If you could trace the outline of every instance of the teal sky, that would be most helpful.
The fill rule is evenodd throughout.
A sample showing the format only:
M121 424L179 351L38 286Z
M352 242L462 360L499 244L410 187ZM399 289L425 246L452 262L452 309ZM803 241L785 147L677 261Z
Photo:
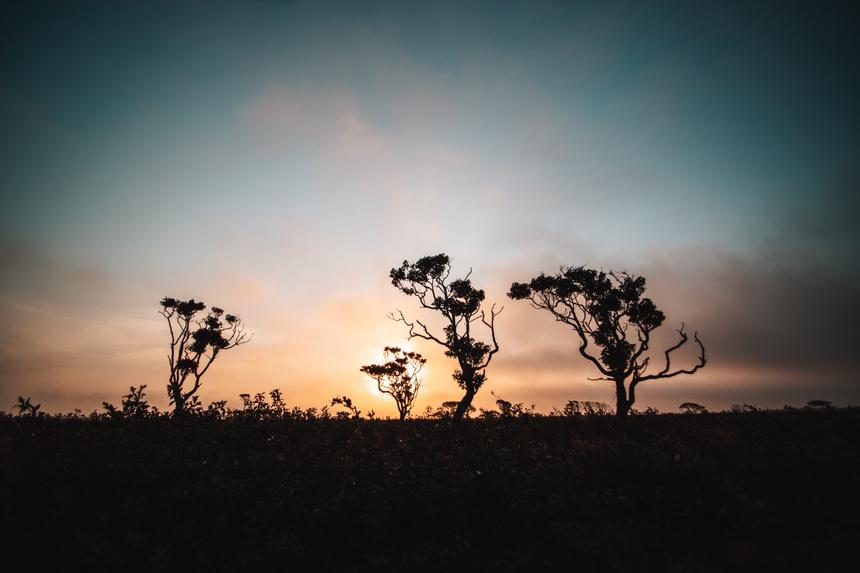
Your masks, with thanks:
M387 285L387 269L404 259L446 251L500 302L509 283L567 263L628 269L645 274L673 325L683 320L701 331L714 359L703 377L643 391L641 400L668 408L690 398L717 406L739 401L775 404L819 398L858 402L860 387L851 366L859 290L857 213L860 106L857 20L849 2L697 5L693 3L383 3L263 2L223 3L29 2L5 6L0 21L0 237L4 267L0 299L7 323L2 339L0 408L23 392L56 408L90 408L136 381L161 389L163 339L154 305L162 295L193 296L239 311L256 335L254 345L236 351L204 397L212 399L280 386L300 402L323 402L328 391L360 393L360 354L404 334L384 318L395 305L410 309ZM568 356L575 341L555 323L507 301L505 342L496 373L499 392L547 406L580 396L609 400L609 390L583 381L587 368ZM456 395L445 360L439 357L432 399Z

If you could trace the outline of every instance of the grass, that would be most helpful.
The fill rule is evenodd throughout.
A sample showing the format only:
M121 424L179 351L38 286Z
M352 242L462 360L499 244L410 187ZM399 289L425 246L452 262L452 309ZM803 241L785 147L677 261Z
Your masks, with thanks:
M399 571L454 569L493 570L616 570L711 571L819 568L851 560L860 535L856 512L860 505L860 409L636 416L621 423L606 416L542 417L467 421L455 430L445 421L228 419L151 417L127 420L42 416L0 417L2 515L8 552L33 565L150 570L192 569Z

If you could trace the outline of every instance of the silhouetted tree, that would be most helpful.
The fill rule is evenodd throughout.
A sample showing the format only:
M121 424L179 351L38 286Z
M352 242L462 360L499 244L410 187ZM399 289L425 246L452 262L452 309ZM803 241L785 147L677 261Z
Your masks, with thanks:
M395 401L398 411L400 420L404 420L413 408L416 397L421 385L420 372L427 361L418 353L404 351L398 347L384 347L384 363L361 366L360 371L366 374L376 381L379 392L390 395Z
M529 300L533 307L550 312L556 320L570 326L580 338L579 353L596 367L602 376L594 379L613 381L616 391L616 416L625 417L635 401L635 390L640 382L669 378L682 374L693 374L706 364L705 349L695 332L693 337L699 347L698 361L692 368L671 370L671 354L689 341L683 323L678 331L680 338L678 342L664 351L665 365L659 371L648 373L650 358L646 356L651 339L651 333L663 323L665 317L650 298L644 297L645 278L621 272L604 272L582 267L563 267L558 274L551 276L541 274L527 283L513 283L507 296L517 300ZM600 351L596 356L588 347L593 345Z
M465 392L453 416L455 422L461 420L469 408L474 397L486 379L486 369L499 348L495 334L494 321L502 309L496 310L495 305L490 308L489 317L481 307L485 296L484 291L473 287L469 278L471 269L464 278L449 280L451 268L449 256L443 254L424 257L413 263L406 261L399 267L391 269L390 276L393 285L404 294L415 297L422 308L439 312L444 318L445 324L442 335L432 334L425 323L418 320L408 321L401 311L390 317L408 326L410 339L416 337L435 342L446 349L446 355L457 360L459 366L452 377ZM472 327L478 320L489 330L491 345L473 338Z
M185 301L167 297L160 302L162 309L159 313L167 319L171 337L169 355L170 375L167 387L170 404L174 406L174 415L182 415L188 408L189 400L193 400L201 385L203 377L221 352L248 342L250 338L238 316L231 314L224 314L224 310L213 306L203 318L195 318L206 309L206 305L193 299Z
M706 407L697 403L691 402L687 402L680 404L679 409L682 413L689 414L700 414L707 413Z

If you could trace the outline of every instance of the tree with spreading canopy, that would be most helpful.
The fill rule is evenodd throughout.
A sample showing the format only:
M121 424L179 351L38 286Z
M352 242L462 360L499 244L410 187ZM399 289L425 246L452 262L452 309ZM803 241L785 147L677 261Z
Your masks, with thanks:
M450 280L451 266L449 258L445 253L421 258L414 262L404 261L400 267L392 268L390 272L391 283L401 292L417 299L422 308L440 313L445 318L442 334L434 333L420 320L408 321L402 311L390 316L393 320L404 323L409 329L408 337L432 341L444 347L446 356L456 359L459 367L452 376L465 393L454 412L453 421L459 422L468 410L474 397L486 379L486 369L499 349L495 331L495 319L501 311L493 305L488 313L481 307L485 297L484 291L473 287L470 280L471 270L462 278ZM486 343L475 338L473 327L479 322L488 330L490 342Z
M419 353L406 351L398 347L385 346L383 355L384 363L361 366L360 371L366 374L376 382L379 392L391 396L396 404L400 420L404 420L411 411L421 385L421 379L419 375L426 361Z
M180 415L186 412L201 386L202 379L220 353L248 342L250 338L240 318L233 314L225 314L221 308L212 306L204 316L200 314L206 309L206 305L193 299L183 301L174 298L166 297L160 302L162 309L158 312L167 319L171 339L168 357L170 373L167 391L175 415Z
M702 414L707 413L707 408L700 404L693 402L685 402L679 405L679 409L682 413L687 414Z
M643 297L646 279L623 272L605 272L581 267L562 267L556 275L541 274L527 283L513 283L508 294L513 300L529 300L533 307L550 312L556 320L570 326L579 337L579 353L596 367L602 376L591 380L607 380L614 383L616 392L616 416L625 417L634 403L636 389L641 382L671 378L683 374L693 374L707 363L704 346L696 333L692 336L698 346L698 359L692 367L673 370L671 366L672 353L684 346L689 340L683 322L678 330L679 340L663 352L665 363L659 370L649 372L651 358L648 354L652 332L664 323L665 317L650 298Z

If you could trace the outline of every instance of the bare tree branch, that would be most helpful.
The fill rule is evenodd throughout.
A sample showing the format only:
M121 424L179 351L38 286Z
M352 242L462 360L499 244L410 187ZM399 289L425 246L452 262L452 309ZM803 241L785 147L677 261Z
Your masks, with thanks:
M643 376L636 379L636 383L648 380L672 378L679 375L686 374L688 375L693 374L706 365L707 361L705 348L698 336L697 332L694 333L694 340L697 344L699 348L699 353L697 362L693 367L685 369L680 369L673 372L668 372L671 366L670 357L671 352L683 346L687 341L687 337L683 332L683 326L678 331L682 336L682 340L678 343L665 351L666 364L662 371L655 374Z

